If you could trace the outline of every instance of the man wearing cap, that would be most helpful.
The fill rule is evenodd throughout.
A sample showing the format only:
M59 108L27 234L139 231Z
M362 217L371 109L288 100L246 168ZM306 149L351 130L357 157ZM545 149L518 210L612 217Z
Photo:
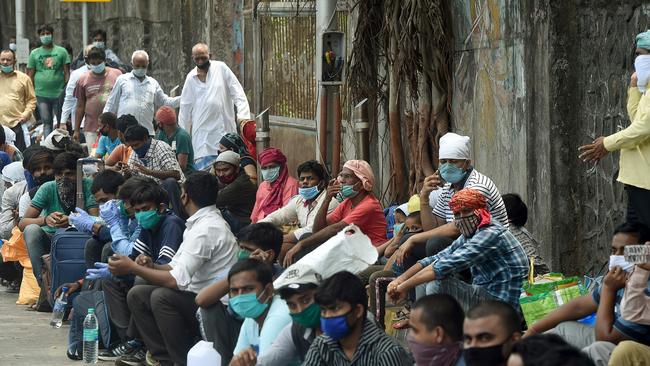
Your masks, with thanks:
M628 198L627 222L632 225L640 223L650 229L650 116L645 112L650 104L650 98L646 92L650 75L650 30L636 35L636 48L635 71L632 75L628 93L627 110L631 123L627 128L606 137L600 136L592 142L579 148L580 153L579 158L586 162L597 162L610 152L620 150L619 171L617 180L625 185Z
M372 192L374 184L374 175L370 166L365 160L349 160L345 164L337 179L330 181L326 198L318 210L312 229L313 235L299 242L287 252L284 262L285 269L297 259L329 239L350 224L356 224L364 234L368 236L374 246L379 246L386 241L386 223L381 205ZM332 213L328 214L329 204L335 198L341 202Z
M0 123L4 126L11 128L18 137L18 148L23 149L26 147L24 141L22 125L31 119L36 106L36 98L33 83L28 75L15 69L16 56L13 50L1 50L0 55Z
M508 221L506 209L498 189L491 179L477 171L472 165L470 150L470 137L449 132L440 138L439 163L439 170L431 176L426 177L420 195L422 224L424 232L409 237L399 249L396 258L398 264L404 264L407 269L418 259L434 255L450 245L460 234L459 230L453 224L454 216L449 206L449 202L455 193L465 188L472 188L482 193L486 198L488 210L496 222L508 228ZM430 201L436 202L434 207L428 206Z
M153 123L155 106L170 106L174 108L178 108L180 104L180 96L174 97L169 97L162 89L157 81L147 74L149 63L149 56L145 50L135 50L132 55L131 62L134 68L131 72L121 75L116 79L114 88L112 90L104 107L103 112L112 112L119 116L126 114L134 115L140 124L148 129L150 135L154 136L154 128Z
M232 151L222 151L218 156L213 166L214 172L218 180L218 188L219 192L216 205L220 208L233 233L237 233L239 229L251 223L250 217L254 206L257 188L250 178L240 166L240 155Z
M168 144L175 153L179 164L185 174L195 170L193 162L194 160L194 153L190 135L182 128L178 126L176 119L176 112L172 107L166 106L162 106L156 113L156 119L159 129L156 134L155 138Z
M237 356L232 361L231 366L281 366L302 363L314 339L322 334L320 326L320 307L314 300L319 281L314 272L310 272L278 283L273 284L281 286L278 290L281 299L285 301L292 319L292 323L286 325L276 338L270 348L259 359L255 352L248 351Z
M487 208L486 199L480 191L473 189L462 189L454 195L449 203L454 215L454 224L461 234L451 245L436 255L425 258L414 265L388 285L388 294L395 300L403 299L414 286L428 282L426 290L427 294L446 293L457 299L465 311L484 300L499 300L507 302L518 309L521 287L528 273L528 259L523 248L509 230L496 222ZM452 275L471 268L472 284L466 283Z

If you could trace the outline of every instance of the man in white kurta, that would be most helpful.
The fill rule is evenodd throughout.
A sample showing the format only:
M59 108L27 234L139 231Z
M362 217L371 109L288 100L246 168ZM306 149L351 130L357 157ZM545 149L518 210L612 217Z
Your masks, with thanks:
M207 45L199 43L192 48L192 58L197 66L186 77L181 97L180 110L178 121L180 126L191 133L194 150L194 164L197 170L203 170L209 167L218 154L219 142L222 136L230 132L237 133L237 122L251 118L249 105L244 90L234 74L224 62L210 60L210 54ZM235 117L235 106L237 113Z

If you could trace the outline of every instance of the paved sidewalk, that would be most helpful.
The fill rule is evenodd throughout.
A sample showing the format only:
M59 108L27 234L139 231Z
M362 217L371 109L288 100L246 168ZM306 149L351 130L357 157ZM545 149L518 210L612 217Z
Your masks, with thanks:
M25 365L35 366L64 365L74 365L81 366L83 362L69 360L66 356L67 341L69 325L65 325L58 329L48 326L51 318L51 313L43 313L27 311L25 305L16 305L17 294L10 294L5 292L6 287L0 287L0 365L4 366ZM112 363L99 361L99 364L108 365Z

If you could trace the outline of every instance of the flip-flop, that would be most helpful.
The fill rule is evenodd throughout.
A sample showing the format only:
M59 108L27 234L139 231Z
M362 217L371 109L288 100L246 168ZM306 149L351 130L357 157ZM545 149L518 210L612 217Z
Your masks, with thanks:
M37 311L37 304L35 303L30 305L24 310L29 311Z
M410 328L409 321L408 319L404 319L397 322L392 325L393 329L405 329Z

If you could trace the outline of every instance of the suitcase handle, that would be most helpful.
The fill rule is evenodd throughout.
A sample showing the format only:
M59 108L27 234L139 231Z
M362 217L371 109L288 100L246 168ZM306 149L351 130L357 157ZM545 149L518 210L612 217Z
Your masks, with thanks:
M83 166L89 164L98 164L100 170L103 170L104 166L103 160L95 158L81 158L77 160L77 175L76 179L77 183L76 196L76 206L82 209L85 209L85 205L83 189Z

